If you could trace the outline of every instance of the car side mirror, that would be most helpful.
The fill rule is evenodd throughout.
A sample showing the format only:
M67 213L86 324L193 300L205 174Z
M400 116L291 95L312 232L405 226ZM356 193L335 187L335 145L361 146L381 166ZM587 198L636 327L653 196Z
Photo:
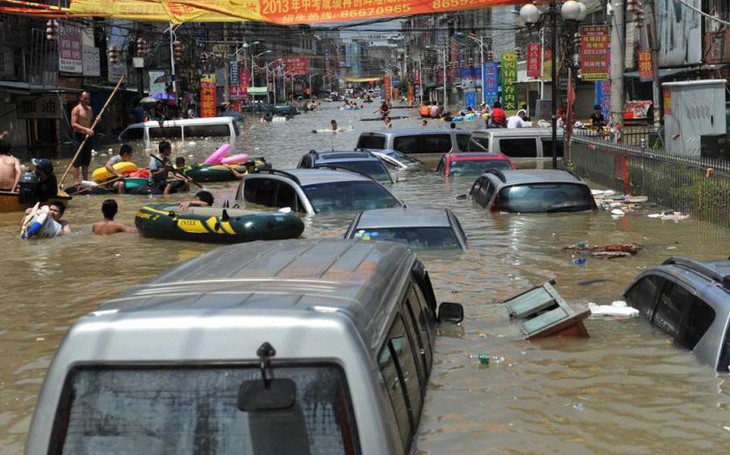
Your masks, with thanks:
M446 322L459 323L463 321L464 317L464 312L462 304L451 302L443 302L439 305L438 312L438 318L440 322Z

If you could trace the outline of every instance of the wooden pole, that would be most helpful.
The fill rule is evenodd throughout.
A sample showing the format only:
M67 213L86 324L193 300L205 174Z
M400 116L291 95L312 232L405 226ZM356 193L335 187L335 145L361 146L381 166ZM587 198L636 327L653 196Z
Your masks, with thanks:
M96 117L90 129L93 130L102 117L103 114L109 103L113 98L120 86L123 81L125 75L122 75L119 80L113 91L106 101L104 105L99 113ZM61 188L64 181L73 165L88 139L89 135L87 134L82 142L77 149L72 159L58 183L59 183L59 188Z

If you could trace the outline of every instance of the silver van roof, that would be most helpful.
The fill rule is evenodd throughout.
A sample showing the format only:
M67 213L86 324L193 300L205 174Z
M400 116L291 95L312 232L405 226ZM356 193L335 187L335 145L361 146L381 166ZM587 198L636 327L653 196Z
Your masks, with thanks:
M534 128L530 127L528 128L499 128L479 129L471 131L472 135L477 136L484 136L488 135L499 136L528 136L533 137L537 136L542 137L552 137L552 128ZM557 137L562 140L563 137L563 128L557 128Z
M308 240L297 239L282 241L259 241L222 247L180 265L150 282L106 303L85 319L92 323L95 315L103 319L108 315L114 321L142 318L169 317L174 313L210 319L231 316L260 315L264 313L269 317L323 319L341 318L344 313L349 317L366 343L377 342L385 326L378 316L391 314L390 307L396 304L402 280L407 279L417 258L407 247L398 243L329 239Z

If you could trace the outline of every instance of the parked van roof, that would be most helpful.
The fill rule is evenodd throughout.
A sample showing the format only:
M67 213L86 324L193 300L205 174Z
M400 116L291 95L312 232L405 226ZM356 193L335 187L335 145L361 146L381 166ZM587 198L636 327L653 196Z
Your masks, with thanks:
M407 279L416 257L406 246L388 242L364 242L335 239L260 241L220 248L178 266L154 280L108 302L97 311L80 321L112 323L124 319L170 318L172 312L208 321L237 316L274 316L309 323L340 318L344 315L351 320L365 342L370 346L377 344L389 326L381 319L392 313L389 308L397 303L398 296L393 294L401 287L400 281ZM109 336L99 332L99 342Z
M444 127L436 128L412 127L410 128L386 128L379 130L371 130L362 132L361 135L374 134L401 135L418 135L437 134L450 133L459 134L457 133L466 134L471 134L470 130L455 129Z
M470 132L474 135L487 135L487 134L503 136L541 136L552 137L552 128L538 128L528 127L526 128L500 128L478 129ZM563 128L557 128L557 136L559 139L563 139Z

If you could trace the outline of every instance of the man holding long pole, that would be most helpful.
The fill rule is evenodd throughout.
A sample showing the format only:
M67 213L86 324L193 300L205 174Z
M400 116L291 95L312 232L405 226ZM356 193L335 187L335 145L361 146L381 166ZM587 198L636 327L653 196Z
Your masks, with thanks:
M88 91L83 91L80 96L78 105L74 107L71 113L71 124L74 134L74 145L79 148L72 164L74 171L74 184L80 184L82 180L88 180L88 169L91 159L91 146L86 139L94 136L94 131L92 127L93 117L93 111L90 105L90 95Z

